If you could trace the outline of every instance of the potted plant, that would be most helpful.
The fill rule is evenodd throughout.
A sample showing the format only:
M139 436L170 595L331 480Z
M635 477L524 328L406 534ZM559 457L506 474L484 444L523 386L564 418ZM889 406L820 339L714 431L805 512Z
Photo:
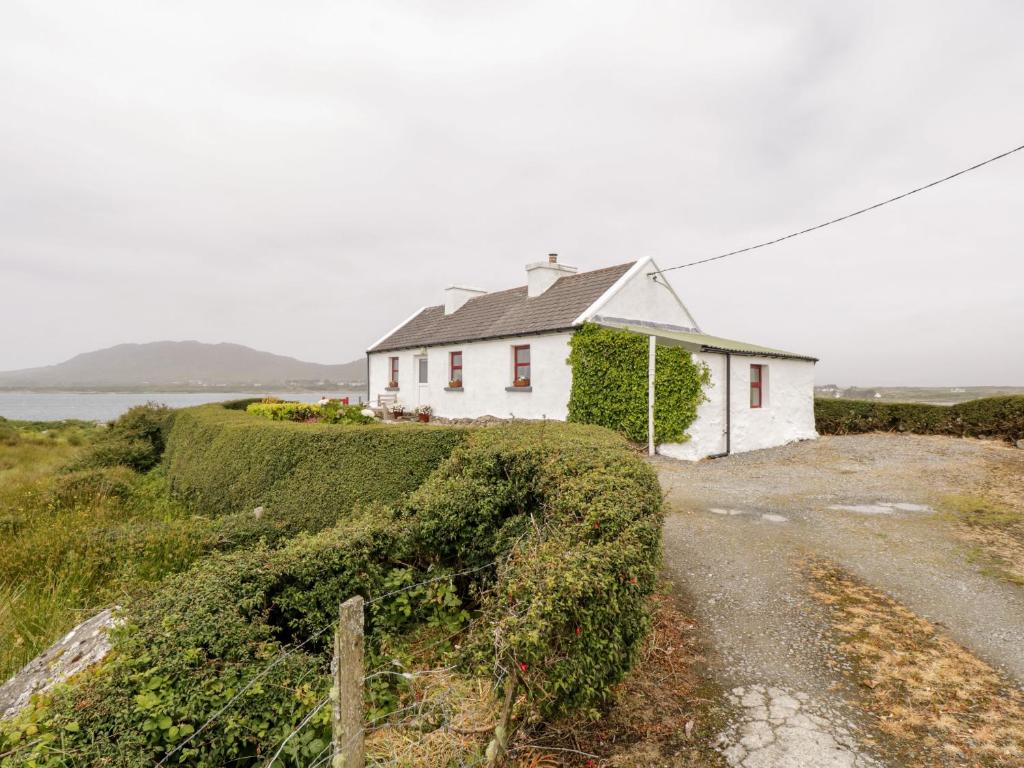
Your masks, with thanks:
M432 413L432 407L429 405L418 405L415 410L418 421L423 423L427 423L430 421L430 417Z
M394 419L401 419L404 415L404 406L396 401L390 406L390 410L391 414Z
M452 389L460 389L463 387L463 383L461 379L453 379L449 381L448 387Z
M516 378L513 382L513 387L530 387L530 378Z
M391 380L388 384L388 389L398 389L399 385L397 381L393 380Z

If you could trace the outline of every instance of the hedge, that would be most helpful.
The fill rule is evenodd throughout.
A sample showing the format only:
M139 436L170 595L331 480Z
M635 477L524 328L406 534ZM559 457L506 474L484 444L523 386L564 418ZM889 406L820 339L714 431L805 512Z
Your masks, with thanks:
M269 751L307 716L327 693L329 638L339 602L353 594L389 597L368 606L367 644L370 669L393 656L402 640L422 627L439 627L442 638L465 626L471 609L477 617L448 661L460 661L463 671L491 677L526 694L519 713L526 720L597 708L633 663L648 625L646 598L654 588L660 553L661 495L654 471L618 436L599 428L560 424L518 424L472 431L414 493L392 508L362 504L349 519L315 535L303 535L277 550L257 548L210 557L187 573L168 578L153 594L127 603L109 660L97 670L41 699L14 722L0 727L0 752L13 751L0 765L69 766L83 764L151 766L216 713L259 672L267 673L209 730L176 755L171 763L200 767L263 765ZM328 743L327 707L291 743L276 766L306 766ZM371 688L370 707L393 707L387 689ZM474 572L409 589L425 577L470 569ZM221 421L206 412L181 420L191 435L188 419Z
M837 398L819 398L815 400L815 415L817 431L822 434L847 434L877 431L890 431L959 436L1000 438L1012 441L1024 439L1024 396L1001 396L974 400L950 406L926 404L849 400Z
M263 506L266 519L290 532L315 531L333 524L348 513L357 501L393 503L419 486L465 437L465 429L413 424L364 426L305 424L274 421L213 405L180 410L168 438L164 461L172 492L201 512L211 515L248 512Z
M334 424L368 424L374 421L373 417L362 414L364 407L360 405L344 405L335 401L322 405L315 403L283 402L268 403L262 402L249 404L245 410L251 414L278 421L308 422L313 421Z
M569 362L573 373L568 412L568 421L604 426L622 433L635 442L647 443L648 421L648 337L594 324L585 324L571 337ZM685 432L696 418L698 406L707 399L703 389L710 383L710 372L706 365L695 362L689 352L679 347L661 347L657 350L655 377L655 443L682 442L690 438Z

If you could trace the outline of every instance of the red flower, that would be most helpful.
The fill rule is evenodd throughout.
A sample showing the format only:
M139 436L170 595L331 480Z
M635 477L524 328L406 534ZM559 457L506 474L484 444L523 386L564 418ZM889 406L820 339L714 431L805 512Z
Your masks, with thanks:
M519 665L520 671L524 673L528 670L528 666L529 665L524 662L520 662Z
M636 577L632 577L630 580L630 584L633 585L637 585L638 583L638 581Z
M581 633L581 628L580 626L576 626L575 631L575 633L578 637Z

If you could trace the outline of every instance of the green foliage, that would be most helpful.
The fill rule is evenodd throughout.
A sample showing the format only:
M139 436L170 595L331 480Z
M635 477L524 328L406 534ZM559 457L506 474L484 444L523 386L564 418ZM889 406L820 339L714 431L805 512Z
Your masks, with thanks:
M373 418L362 414L362 405L344 405L333 401L321 406L313 403L281 402L256 402L248 405L245 410L251 414L277 421L310 422L319 422L331 424L367 424L373 422Z
M15 426L2 417L0 417L0 445L15 445L19 442L20 438L19 432Z
M648 427L648 338L643 336L587 323L572 336L569 362L572 367L573 377L569 406L569 421L604 426L622 433L635 442L646 442ZM690 438L685 432L696 418L698 406L707 399L703 389L710 383L710 372L705 365L695 362L687 351L674 347L659 347L657 351L655 377L655 443L682 442Z
M168 407L154 403L132 407L110 424L105 432L98 437L87 452L73 465L72 469L81 469L118 466L126 466L137 471L147 471L158 463L164 450L167 435L173 420L173 411Z
M175 494L191 503L197 511L214 516L251 511L261 505L270 524L280 526L283 532L313 531L328 527L346 516L357 501L392 503L415 489L464 438L465 430L414 424L354 426L294 423L270 420L212 405L179 410L170 434L165 457L166 472Z
M995 437L1011 440L1024 439L1024 396L1000 396L974 400L950 406L913 403L897 403L851 400L835 398L820 398L815 400L816 430L822 434L846 434L876 431L891 431L976 437Z
M605 701L632 664L648 625L645 599L654 587L660 555L661 494L654 471L630 451L623 438L597 427L544 423L479 430L398 510L409 532L439 566L478 567L496 558L500 562L493 587L486 592L479 607L485 620L473 643L481 670L493 667L495 657L520 677L527 691L529 707L540 717L553 717L578 709L591 710Z
M228 401L224 401L218 404L222 407L229 410L234 410L245 411L249 405L256 403L264 402L266 398L260 397L251 397Z
M318 435L336 450L348 450L336 435L387 437L400 454L376 450L378 468L387 468L436 431L448 434L448 455L417 490L390 508L379 503L363 504L337 524L314 535L301 535L277 549L259 546L214 556L127 602L111 655L102 667L43 698L13 722L0 727L0 753L12 751L4 765L66 767L82 764L151 767L259 675L264 675L202 735L178 754L172 763L200 767L257 765L327 694L329 643L339 601L357 593L374 599L368 604L367 657L371 671L401 654L401 643L421 629L444 637L467 630L454 659L487 676L510 670L521 685L529 717L552 717L575 710L594 711L631 666L648 625L645 600L654 587L660 551L661 495L654 471L618 435L597 427L565 424L520 424L470 431L421 428L314 427L259 420L217 407L183 411L175 425L167 451L169 463L206 460L206 471L215 471L214 454L192 454L193 444L231 443L257 465L256 447L275 456L299 444L316 452ZM329 726L326 708L311 721L278 766L307 766L327 743ZM385 674L369 682L368 712L381 715L403 703L401 684Z

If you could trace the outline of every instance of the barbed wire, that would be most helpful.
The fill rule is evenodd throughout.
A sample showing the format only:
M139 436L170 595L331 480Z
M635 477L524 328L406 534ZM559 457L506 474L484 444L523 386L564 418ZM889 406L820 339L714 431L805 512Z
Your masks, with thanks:
M330 700L330 695L323 698L289 734L284 739L269 760L265 763L264 768L270 768L282 752L289 741L307 725L317 713L319 713Z

